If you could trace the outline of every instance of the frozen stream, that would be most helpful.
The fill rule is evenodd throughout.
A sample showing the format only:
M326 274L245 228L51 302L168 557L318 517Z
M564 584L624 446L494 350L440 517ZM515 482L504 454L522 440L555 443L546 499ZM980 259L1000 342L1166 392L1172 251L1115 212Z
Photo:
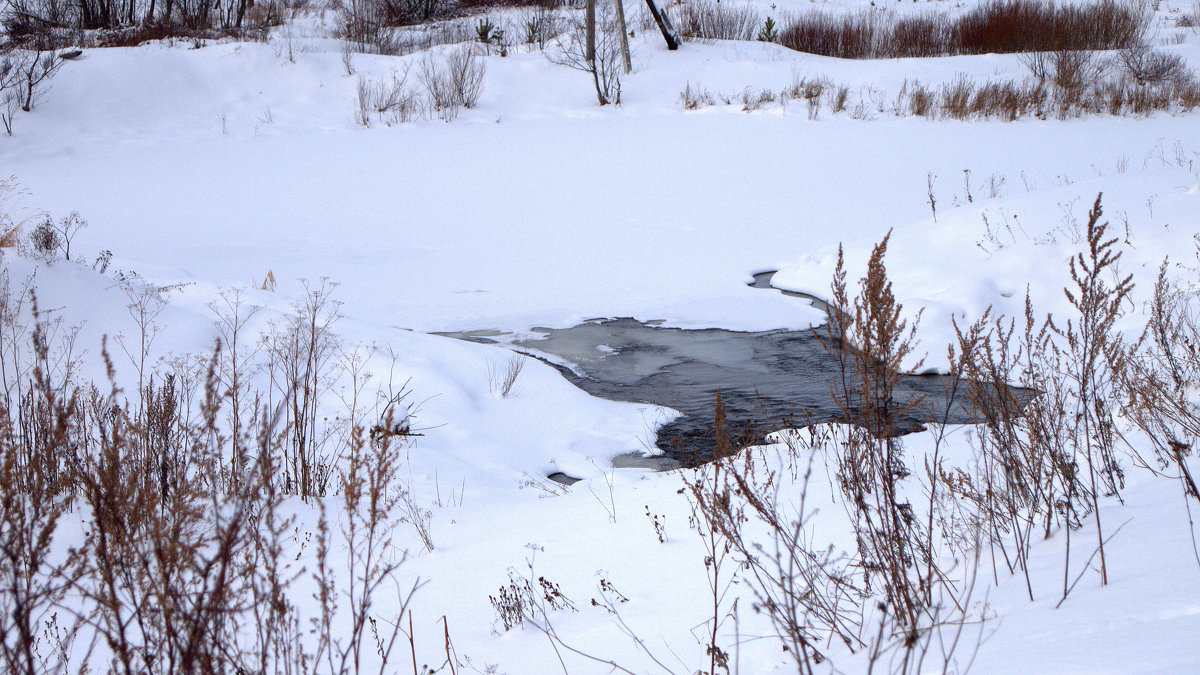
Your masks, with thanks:
M783 428L838 420L842 411L831 395L831 385L840 372L812 330L779 330L743 332L714 328L695 330L665 327L628 318L594 319L566 329L534 328L537 338L517 339L486 331L453 334L460 338L486 342L499 342L542 358L556 367L569 381L594 396L621 401L656 404L678 410L682 415L658 427L657 445L667 456L684 464L695 463L711 456L715 395L720 391L726 407L727 422L736 440L745 443L760 441L766 433ZM899 407L910 409L898 421L898 431L918 430L924 422L943 419L947 377L924 375L903 377L894 394ZM947 420L955 424L973 421L970 409L961 403L953 403ZM770 273L756 275L755 287L769 288Z

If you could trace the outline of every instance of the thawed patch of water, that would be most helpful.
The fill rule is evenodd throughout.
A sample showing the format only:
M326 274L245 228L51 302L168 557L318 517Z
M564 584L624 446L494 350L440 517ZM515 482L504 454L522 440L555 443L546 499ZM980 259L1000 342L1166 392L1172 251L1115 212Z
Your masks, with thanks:
M778 330L747 332L719 329L681 329L625 318L591 320L566 329L533 328L536 337L522 338L485 331L453 334L464 339L501 343L542 358L560 370L572 383L596 397L620 401L655 404L678 410L682 415L658 427L657 446L670 458L688 465L703 461L712 455L714 406L719 391L726 408L726 420L736 439L746 442L760 441L765 434L779 429L840 420L845 417L842 407L832 395L833 386L843 373L813 330ZM894 392L896 407L906 411L897 422L898 432L920 429L925 421L973 422L970 408L959 400L946 409L947 377L922 375L903 377ZM755 287L770 288L770 273L756 275Z

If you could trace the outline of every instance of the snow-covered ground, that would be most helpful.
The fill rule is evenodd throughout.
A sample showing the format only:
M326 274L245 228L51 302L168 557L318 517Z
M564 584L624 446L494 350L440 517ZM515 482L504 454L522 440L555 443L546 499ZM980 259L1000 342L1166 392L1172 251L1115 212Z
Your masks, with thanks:
M107 275L64 262L42 267L7 251L3 262L14 280L36 273L39 305L82 327L87 376L100 379L100 336L135 332L114 269L172 288L154 354L203 353L216 337L210 304L223 289L246 288L246 302L264 307L252 325L262 330L304 292L299 279L331 279L344 317L334 327L346 345L375 345L368 367L379 385L408 382L421 432L404 469L421 500L432 508L434 551L414 556L400 573L426 580L413 605L420 662L439 662L443 615L459 653L481 672L548 673L562 669L545 637L533 630L498 633L488 597L531 560L537 575L553 579L581 610L554 617L564 641L640 673L660 672L605 610L587 605L602 577L628 597L620 616L672 670L692 673L705 663L701 624L711 615L703 554L679 474L611 468L611 457L653 447L653 429L670 410L594 399L571 386L552 368L530 359L509 396L499 397L488 376L511 352L430 334L484 328L524 334L536 326L568 327L588 318L628 316L679 326L756 330L813 326L823 315L800 300L747 287L753 273L778 269L775 285L826 297L839 244L852 278L861 275L873 244L892 231L887 267L907 312L925 308L918 332L926 367L943 368L951 317L970 322L987 309L1020 316L1027 288L1040 312L1062 312L1068 260L1098 192L1123 251L1122 268L1139 284L1121 327L1136 333L1145 322L1144 303L1164 255L1179 263L1171 274L1194 277L1200 222L1200 126L1197 115L959 122L897 116L886 105L906 82L1025 77L1017 56L1001 55L862 62L817 57L762 43L689 43L669 53L653 30L636 33L633 74L623 79L622 106L597 107L589 78L523 48L488 57L483 97L456 119L361 127L354 121L356 77L384 78L422 59L354 54L350 77L325 19L309 13L263 42L153 43L134 48L91 49L64 67L34 113L18 115L12 138L0 138L0 176L12 175L23 191L9 207L14 219L78 211L90 224L72 242L73 258L113 252ZM1112 539L1107 588L1088 575L1057 610L1062 535L1035 544L1031 563L1036 600L1029 602L1023 579L986 573L988 614L974 672L1182 673L1200 671L1200 575L1181 491L1144 471L1132 468L1125 503L1104 506L1106 521L1126 526ZM744 113L739 103L685 111L679 97L689 84L732 94L784 87L805 76L841 82L884 106L864 120L825 111L813 121L799 101ZM736 585L740 622L721 629L744 674L786 667L745 585ZM1200 67L1200 36L1173 23L1186 6L1164 1L1159 8L1161 47ZM587 479L567 489L551 486L544 477L558 471ZM608 668L567 654L570 672L608 672ZM844 510L829 494L817 508L838 519ZM845 673L865 667L850 657L836 665ZM665 524L665 544L655 535L654 515ZM261 290L268 272L279 281L275 290Z

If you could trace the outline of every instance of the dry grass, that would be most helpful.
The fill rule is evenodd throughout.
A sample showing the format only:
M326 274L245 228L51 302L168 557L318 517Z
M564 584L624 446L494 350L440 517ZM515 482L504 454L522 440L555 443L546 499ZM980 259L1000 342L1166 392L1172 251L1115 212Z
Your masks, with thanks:
M502 368L492 361L488 361L488 378L489 388L493 395L498 395L502 398L507 398L514 390L515 385L526 363L525 357L518 354L513 354Z
M805 101L809 119L817 120L821 109L836 113L853 109L852 117L869 120L872 110L887 111L899 116L921 116L929 119L1014 121L1024 118L1071 118L1089 115L1141 116L1161 112L1172 114L1188 113L1200 107L1200 84L1189 71L1155 82L1140 82L1127 75L1101 77L1104 66L1086 58L1087 53L1064 52L1050 55L1046 62L1050 75L1045 79L975 81L965 75L936 87L908 81L894 98L871 89L858 92L856 98L850 87L819 78L798 79L775 95L771 91L745 89L739 94L723 94L689 84L680 97L681 105L690 110L740 99L746 112L760 110L773 101Z
M694 85L690 81L685 85L685 89L681 94L679 99L685 110L693 110L704 107L711 106L716 104L716 99L712 93L698 84Z
M970 327L955 326L956 340L946 351L950 366L943 400L929 407L933 416L966 399L980 420L969 460L952 463L942 456L945 417L927 430L934 445L920 468L906 456L904 439L895 434L896 403L890 393L913 342L883 265L887 239L877 246L854 296L840 255L830 292L832 310L821 334L840 370L830 383L848 424L812 427L802 432L781 432L782 443L738 449L724 430L722 405L718 396L715 417L716 460L686 481L698 521L735 554L737 583L747 584L799 672L813 672L829 643L839 641L894 673L922 672L930 659L955 672L972 659L970 638L989 610L971 599L976 580L991 559L992 574L1023 577L1030 601L1056 596L1061 606L1085 576L1107 585L1106 544L1118 529L1100 518L1103 500L1119 498L1126 466L1113 425L1119 415L1131 420L1149 437L1153 455L1132 454L1135 464L1177 484L1187 505L1200 504L1200 487L1190 461L1200 440L1200 409L1193 397L1200 379L1200 306L1194 286L1171 280L1163 262L1144 335L1137 344L1124 344L1114 323L1132 292L1131 278L1118 273L1122 244L1108 233L1099 196L1089 212L1079 251L1070 260L1065 293L1072 307L1061 317L1038 316L1027 296L1023 320L992 316L990 310ZM823 460L841 494L856 535L856 550L842 552L815 546L805 501L810 480ZM1065 540L1060 581L1037 585L1028 562L1032 545L1053 535Z
M283 328L288 336L270 342L255 364L244 329L255 309L242 307L240 296L227 296L217 328L229 342L209 357L162 362L125 395L113 383L103 389L75 378L74 333L40 316L30 284L14 289L5 270L0 277L0 487L0 637L0 662L7 673L84 672L95 669L152 675L228 672L315 672L336 674L401 669L393 650L403 613L416 587L398 587L386 613L372 603L408 556L393 544L397 527L422 513L397 475L407 437L372 438L364 432L358 402L365 383L359 359L343 355L341 376L350 380L345 422L314 426L316 398L327 392L328 284L312 289ZM323 494L325 481L338 485L339 516L333 526L325 516L326 500L316 500L310 523L299 523L291 496ZM249 374L265 370L278 382L283 401L272 401L273 393L249 389ZM66 535L63 515L74 512L84 521ZM143 344L154 330L143 324ZM111 374L113 366L106 349L102 354ZM313 377L298 359L313 365ZM427 516L422 522L429 547Z
M6 233L3 237L15 236L14 232L30 219L16 219L12 213L19 208L20 200L27 195L27 191L21 188L15 175L0 179L0 230Z

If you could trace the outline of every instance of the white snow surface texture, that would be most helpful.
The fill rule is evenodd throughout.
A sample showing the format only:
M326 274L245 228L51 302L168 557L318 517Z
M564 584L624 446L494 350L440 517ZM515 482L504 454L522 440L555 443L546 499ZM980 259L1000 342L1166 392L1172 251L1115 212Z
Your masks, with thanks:
M677 673L706 668L701 625L711 614L704 559L680 473L611 468L612 456L654 448L654 426L674 413L659 407L598 400L573 387L549 366L529 359L510 396L498 396L488 377L512 352L435 335L439 331L490 329L523 336L536 326L567 327L592 317L632 317L684 328L801 329L824 318L803 300L746 286L754 273L776 269L775 286L826 297L839 245L854 285L875 243L891 232L886 266L908 319L919 320L920 348L908 367L944 369L952 319L963 325L991 311L1021 317L1027 291L1039 312L1066 312L1067 263L1098 192L1137 287L1120 327L1134 337L1147 319L1144 304L1164 256L1182 263L1171 274L1193 275L1200 220L1200 124L1194 114L962 122L873 113L868 120L824 111L814 121L799 101L743 113L741 102L685 111L678 98L688 84L739 96L743 90L782 89L798 77L821 77L894 97L907 80L935 85L965 74L981 79L1026 76L1016 55L850 62L798 53L770 43L693 41L670 53L654 31L635 32L633 73L623 79L621 106L597 107L589 78L524 48L487 56L484 96L455 119L359 126L354 119L356 76L383 78L422 58L355 54L349 77L328 17L315 12L292 19L293 62L281 28L266 43L213 41L196 50L188 41L86 51L58 73L46 98L0 142L0 176L13 176L23 191L11 205L15 219L77 211L90 223L72 242L73 258L113 252L108 274L61 261L48 267L6 252L3 263L15 280L36 273L39 304L81 328L87 376L102 380L100 337L135 331L112 271L135 272L154 285L173 285L154 356L207 352L217 336L208 304L224 289L244 288L246 301L264 308L251 327L262 331L304 293L300 279L336 281L342 343L377 347L366 365L377 385L408 383L412 427L421 431L403 469L419 500L431 507L434 550L426 553L413 532L402 528L397 545L414 555L399 571L401 585L425 579L412 604L420 663L440 661L443 615L458 649L480 670L493 663L503 673L554 673L563 669L543 635L530 629L499 633L488 597L530 561L581 608L555 617L564 641L640 673L662 672L602 609L587 606L602 576L629 598L620 616ZM1090 573L1059 608L1063 532L1034 544L1030 565L1035 599L1029 602L1024 579L982 563L977 597L990 605L972 673L1200 673L1200 578L1184 498L1177 486L1132 466L1124 499L1104 501L1102 513L1118 532L1108 548L1108 587ZM758 614L748 585L738 584L725 601L738 600L740 624L725 622L721 635L743 673L787 672L787 661ZM849 550L841 498L829 490L824 457L816 457L810 507L829 522L829 544ZM1200 67L1200 36L1172 23L1186 3L1162 2L1157 16L1165 49ZM524 485L556 471L585 479L556 497ZM863 672L866 662L831 646L839 672ZM570 673L609 672L608 667L567 654ZM907 438L911 461L917 463L930 434ZM970 427L949 436L965 457ZM647 511L665 523L666 542L660 544ZM297 503L301 529L313 527L312 513ZM261 290L268 271L279 281L274 291ZM936 221L926 193L932 176Z

